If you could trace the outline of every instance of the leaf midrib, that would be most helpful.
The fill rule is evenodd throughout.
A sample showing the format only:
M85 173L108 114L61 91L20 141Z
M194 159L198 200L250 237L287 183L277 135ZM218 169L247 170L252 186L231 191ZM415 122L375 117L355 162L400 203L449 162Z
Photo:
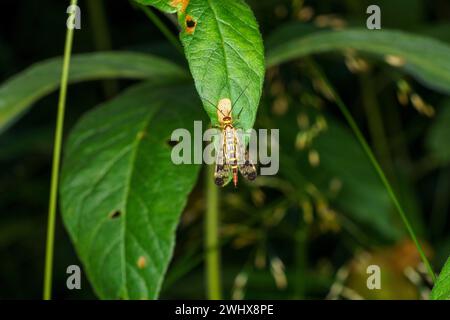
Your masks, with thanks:
M230 76L229 78L228 61L225 46L225 42L223 37L222 32L219 21L218 16L215 10L212 5L210 0L206 0L213 14L215 23L216 23L221 45L221 50L222 48L225 63L223 64L225 65L226 81L227 86L230 97L229 97L231 100L231 94L230 80L229 82Z
M125 298L129 300L129 296L127 284L127 276L126 241L126 221L128 200L129 198L131 186L131 182L134 172L135 164L138 152L140 145L143 140L136 137L133 145L132 152L130 156L130 167L129 171L127 175L127 181L125 185L125 189L123 202L122 206L123 210L122 218L122 259L121 264L123 271L122 278L123 284L120 289L124 291ZM149 112L148 117L143 121L143 125L137 132L141 132L147 129L151 121L160 109L160 105L158 105L153 112ZM147 291L148 289L146 281L144 281Z

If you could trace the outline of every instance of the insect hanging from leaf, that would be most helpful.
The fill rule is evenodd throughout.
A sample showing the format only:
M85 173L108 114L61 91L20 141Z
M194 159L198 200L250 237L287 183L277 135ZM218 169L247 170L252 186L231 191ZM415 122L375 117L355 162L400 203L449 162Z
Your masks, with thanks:
M244 90L235 102L232 104L229 98L220 99L218 106L213 106L217 109L217 113L220 125L221 133L219 144L216 157L216 164L214 176L215 182L218 186L224 186L229 179L230 175L232 176L234 186L237 187L238 179L238 170L248 180L253 181L256 177L256 169L254 164L250 162L249 154L245 147L244 142L233 123L232 112L233 108L245 90ZM242 109L238 116L238 120L242 111Z

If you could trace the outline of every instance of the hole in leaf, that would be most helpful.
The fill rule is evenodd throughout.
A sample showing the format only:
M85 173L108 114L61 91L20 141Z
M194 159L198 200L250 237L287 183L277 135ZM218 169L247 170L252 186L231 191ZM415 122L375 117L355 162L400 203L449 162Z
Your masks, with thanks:
M121 215L121 211L117 210L114 211L109 214L109 218L111 219L115 219L120 217Z
M186 29L187 33L191 34L192 33L195 31L196 23L191 16L187 15L186 18Z

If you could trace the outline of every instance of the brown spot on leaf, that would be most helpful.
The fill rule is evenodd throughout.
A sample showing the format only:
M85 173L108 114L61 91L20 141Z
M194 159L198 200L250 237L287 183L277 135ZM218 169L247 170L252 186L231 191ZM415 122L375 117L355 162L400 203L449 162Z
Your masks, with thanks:
M142 269L146 267L147 263L146 258L144 256L140 256L138 260L137 261L137 265L139 269Z
M186 26L186 31L188 34L192 34L195 30L196 24L196 22L191 16L187 15L185 20Z
M183 13L185 12L187 7L189 3L189 0L172 0L170 4L173 7L178 8L179 12Z

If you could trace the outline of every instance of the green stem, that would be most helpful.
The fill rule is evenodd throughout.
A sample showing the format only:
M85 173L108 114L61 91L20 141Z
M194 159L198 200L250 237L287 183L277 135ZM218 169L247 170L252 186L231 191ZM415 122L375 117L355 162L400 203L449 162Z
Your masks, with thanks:
M213 300L217 300L221 299L220 263L219 238L219 216L218 193L218 189L214 182L213 175L214 177L214 166L208 165L206 171L205 179L207 198L207 205L205 221L205 239L206 261L206 270L207 292L208 299Z
M436 276L423 250L397 197L393 190L393 189L372 151L358 127L351 114L322 71L311 59L310 62L317 74L328 88L328 89L332 94L338 107L348 123L369 159L378 174L398 212L410 236L413 241L426 268L434 283L436 280Z
M107 19L105 15L103 0L86 0L85 2L87 6L90 20L91 28L90 28L93 38L95 49L98 51L107 51L112 49L111 38L108 27ZM114 96L118 92L119 88L117 80L106 80L102 82L105 95L108 98Z
M53 160L49 204L46 249L43 296L45 300L51 300L54 247L55 227L57 200L59 175L63 129L64 118L66 97L70 62L73 38L73 29L68 29L66 34L62 72L61 79L57 118L56 129L54 143ZM77 5L77 0L71 0L71 5Z
M148 7L139 4L138 6L155 25L160 31L169 41L177 50L179 53L184 54L183 48L178 40L166 26L154 12Z

